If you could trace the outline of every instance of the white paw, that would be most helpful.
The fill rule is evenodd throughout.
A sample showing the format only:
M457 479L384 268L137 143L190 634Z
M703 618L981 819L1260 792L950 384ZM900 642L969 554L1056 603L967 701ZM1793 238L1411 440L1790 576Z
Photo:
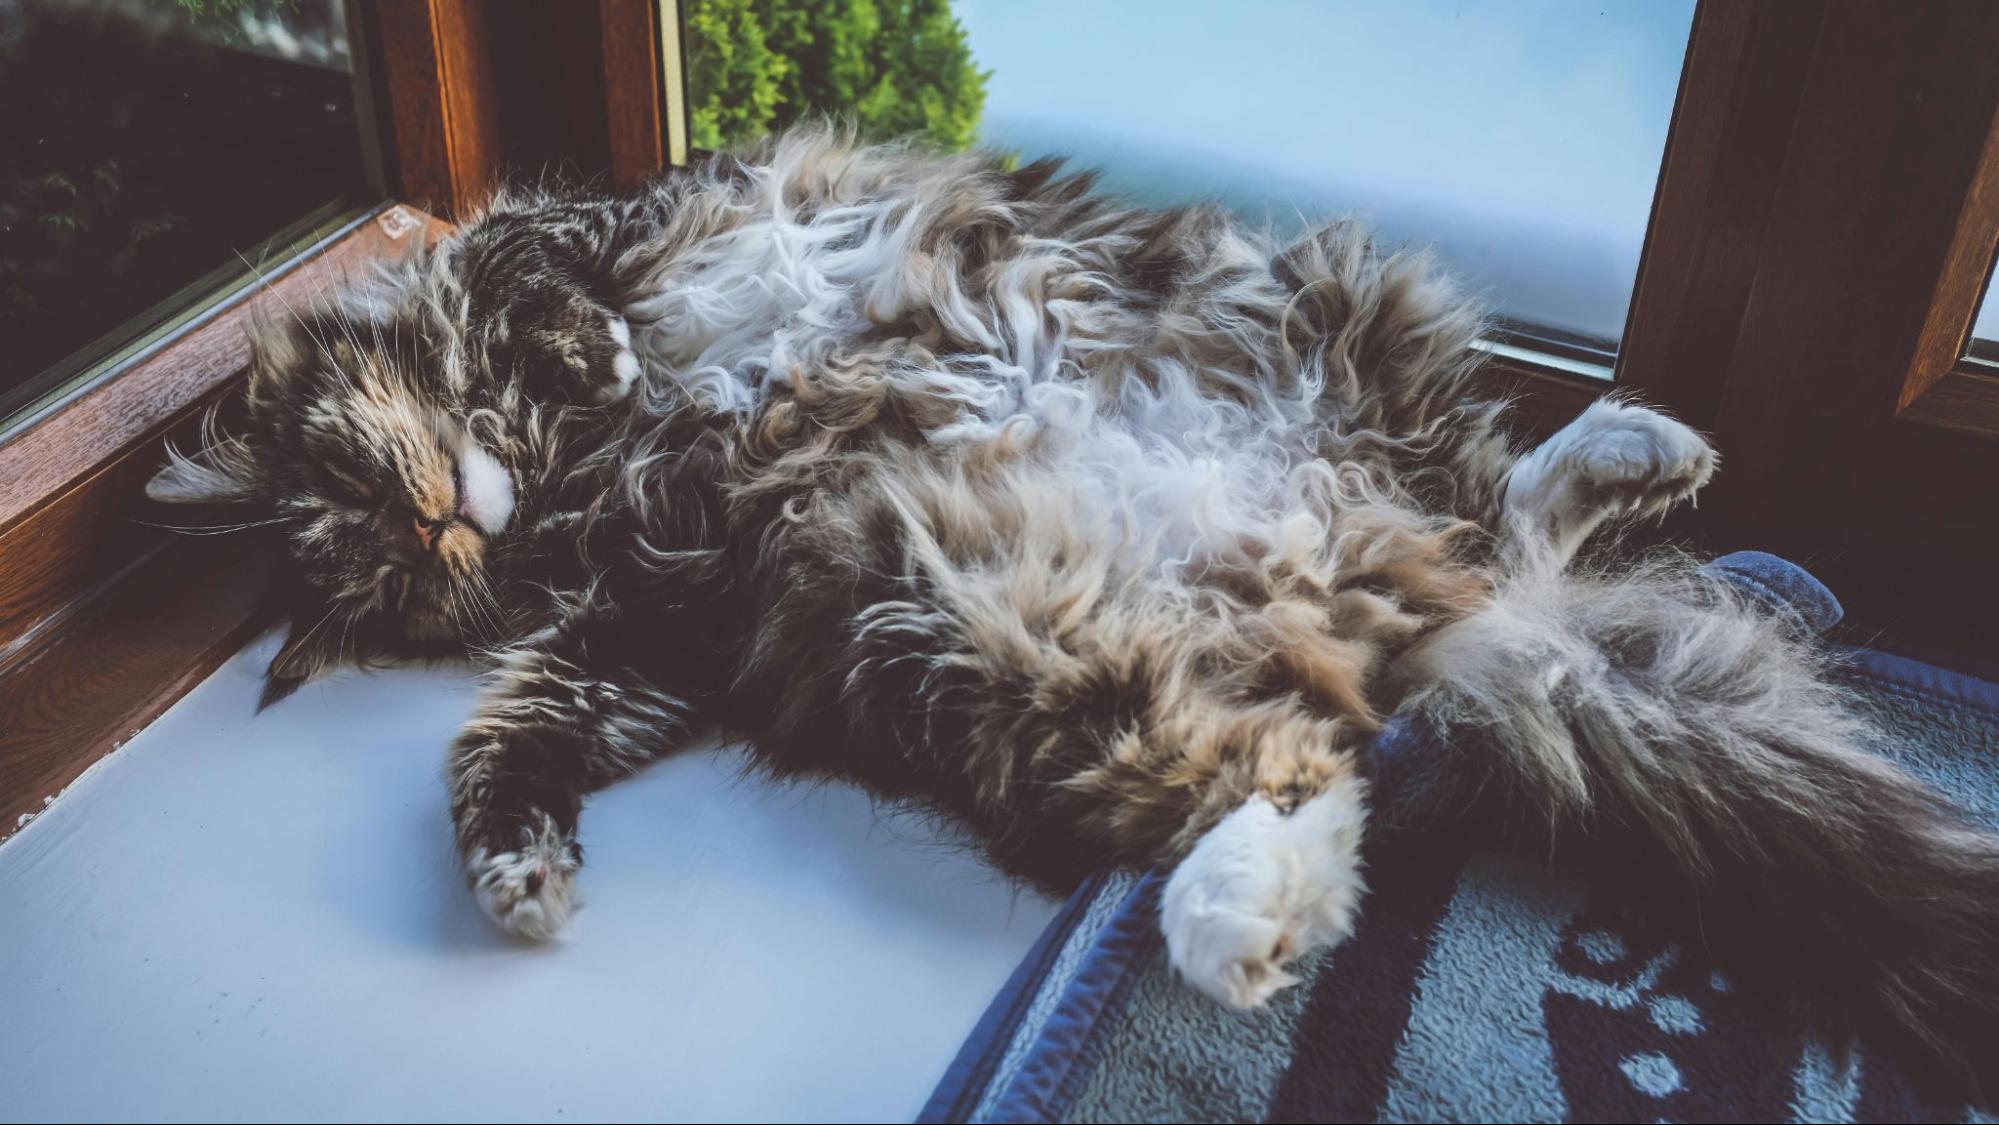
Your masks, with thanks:
M517 937L538 942L550 940L564 927L577 902L574 886L577 864L570 850L545 834L524 850L492 853L483 848L476 849L467 860L467 876L479 906L498 926Z
M1599 399L1549 444L1559 444L1558 470L1573 471L1592 498L1619 511L1653 512L1689 497L1708 482L1716 468L1716 455L1702 436L1680 422L1642 406Z
M604 403L619 401L629 395L641 372L641 365L631 346L631 333L627 322L624 317L613 314L607 320L606 327L609 334L619 347L611 366L615 384L604 388L601 397Z
M1263 796L1253 798L1210 829L1170 877L1162 900L1162 926L1172 967L1191 985L1216 1000L1240 1010L1255 1007L1297 979L1285 969L1292 960L1319 946L1335 943L1348 936L1364 888L1359 857L1365 814L1362 783L1341 781L1287 815Z

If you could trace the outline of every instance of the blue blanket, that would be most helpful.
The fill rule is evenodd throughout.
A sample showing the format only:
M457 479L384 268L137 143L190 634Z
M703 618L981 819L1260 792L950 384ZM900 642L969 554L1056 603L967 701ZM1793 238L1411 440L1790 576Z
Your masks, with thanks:
M925 1121L1192 1120L1291 1121L1990 1121L1971 1106L1928 1102L1891 1058L1854 1044L1820 1042L1690 951L1644 939L1622 927L1619 913L1547 870L1497 856L1396 851L1370 857L1370 894L1355 935L1300 967L1304 980L1255 1013L1234 1014L1173 980L1156 924L1161 873L1105 872L1077 890L994 1004L923 1112ZM1988 823L1999 824L1999 687L1887 654L1857 650L1848 673L1886 740L1879 750L1948 792ZM1838 605L1802 571L1767 556L1744 555L1714 564L1731 578L1817 629L1837 620Z

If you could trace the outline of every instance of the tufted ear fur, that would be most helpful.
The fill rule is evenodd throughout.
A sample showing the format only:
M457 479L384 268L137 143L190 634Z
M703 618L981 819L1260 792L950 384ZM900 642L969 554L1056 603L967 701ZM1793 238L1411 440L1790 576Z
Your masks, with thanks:
M253 499L257 493L256 464L250 450L240 438L222 435L212 410L204 420L201 447L189 456L168 445L168 463L155 473L146 486L146 495L154 501L179 504L213 504L240 503Z
M255 495L254 481L235 464L231 455L216 457L211 447L188 457L169 447L169 463L158 471L146 485L146 496L155 501L179 504L206 504L237 503L249 500Z
M212 407L203 420L199 449L188 455L168 446L168 463L151 478L145 492L154 501L181 504L235 504L254 499L259 491L258 466L252 450L240 437L225 434L218 421L218 410ZM254 415L260 401L267 403L282 397L289 382L306 361L304 334L308 331L297 319L278 320L261 307L252 307L246 332L250 353L245 396Z

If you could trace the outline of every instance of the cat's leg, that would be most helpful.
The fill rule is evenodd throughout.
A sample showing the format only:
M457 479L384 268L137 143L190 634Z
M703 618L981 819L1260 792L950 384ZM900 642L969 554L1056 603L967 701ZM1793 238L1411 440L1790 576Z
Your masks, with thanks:
M1363 890L1359 851L1367 792L1353 749L1372 725L1338 718L1287 690L1272 694L1263 673L1245 666L1206 616L1123 589L1096 603L1079 581L1040 584L1009 567L953 576L951 600L883 602L867 609L841 675L838 712L863 722L844 742L878 755L895 746L907 765L897 773L964 818L1005 870L1059 892L1107 865L1172 867L1160 918L1172 964L1193 987L1231 1006L1253 1006L1287 983L1286 964L1347 934ZM1305 630L1288 652L1272 655L1269 674L1295 677L1308 665L1332 678L1351 655L1337 638ZM766 745L825 746L827 725L787 719L796 732Z
M500 663L475 712L450 749L447 770L457 848L470 887L483 911L504 929L521 938L545 941L561 929L575 905L574 881L582 859L576 828L584 797L682 744L695 720L692 705L623 669L596 667L588 657L589 639L571 621L545 630L501 655Z
M1571 558L1596 528L1613 517L1659 515L1692 496L1710 479L1718 461L1715 453L1696 430L1637 403L1602 398L1537 448L1513 464L1503 483L1502 517L1508 536L1531 537L1533 547L1551 546L1558 559Z

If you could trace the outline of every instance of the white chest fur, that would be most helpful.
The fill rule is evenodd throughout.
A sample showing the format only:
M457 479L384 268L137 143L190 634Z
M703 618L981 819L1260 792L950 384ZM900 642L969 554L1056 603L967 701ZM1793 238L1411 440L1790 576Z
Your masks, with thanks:
M513 482L508 472L495 457L475 444L469 444L461 460L463 495L459 514L473 523L488 535L495 535L504 530L513 512L515 504Z

